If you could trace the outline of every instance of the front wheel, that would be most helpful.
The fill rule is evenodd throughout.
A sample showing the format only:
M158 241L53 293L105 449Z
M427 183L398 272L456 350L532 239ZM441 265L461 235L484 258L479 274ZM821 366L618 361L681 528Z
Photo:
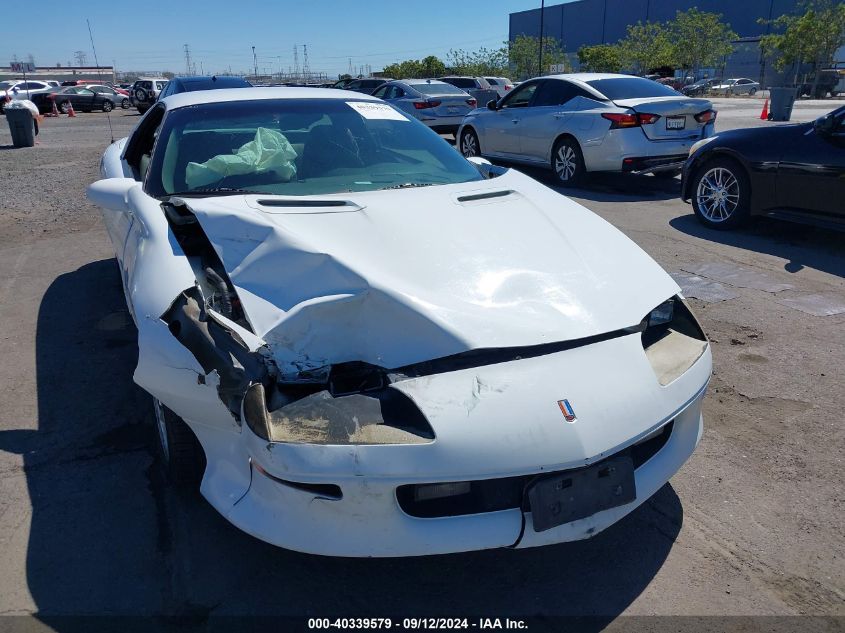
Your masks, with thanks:
M752 88L751 90L750 88L749 94L750 96L754 96L756 94L757 90L756 88Z
M480 156L480 146L478 138L473 129L466 129L461 133L460 144L460 149L463 156L467 157Z
M62 114L68 114L70 110L70 102L66 100L60 103L59 108Z
M750 185L748 177L742 167L731 159L716 159L708 162L698 169L692 181L692 205L697 218L707 227L723 230L735 228L747 222L750 214Z
M124 98L121 102L121 108L124 109L129 109L130 105L130 101L128 98Z
M204 469L204 454L200 444L190 427L177 415L154 397L153 402L154 416L157 432L159 457L167 480L177 486L186 488L194 485L201 480Z
M573 139L569 138L565 138L558 141L553 148L552 157L552 169L557 178L558 183L567 186L576 186L584 180L586 173L583 156L579 144Z
M106 100L103 104L102 108L103 112L107 113L111 111L112 111L113 107L112 101Z

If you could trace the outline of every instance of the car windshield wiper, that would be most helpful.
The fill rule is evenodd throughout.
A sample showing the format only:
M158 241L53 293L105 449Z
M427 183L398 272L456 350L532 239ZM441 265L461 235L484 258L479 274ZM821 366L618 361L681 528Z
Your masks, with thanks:
M212 195L229 195L250 194L267 195L266 192L225 187L211 187L209 188L201 188L168 194L164 197L208 197Z
M433 186L438 183L400 183L402 184L397 184L379 188L379 190L401 189L408 188L420 187Z

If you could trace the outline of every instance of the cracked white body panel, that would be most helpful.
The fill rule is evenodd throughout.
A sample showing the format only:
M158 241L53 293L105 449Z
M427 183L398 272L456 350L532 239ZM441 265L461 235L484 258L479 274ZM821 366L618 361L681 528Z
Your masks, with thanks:
M196 273L170 228L159 200L146 195L140 182L128 189L125 211L102 210L140 340L135 382L190 424L208 459L200 491L219 512L241 529L271 543L305 552L355 556L423 555L508 546L524 547L587 538L615 522L655 493L691 455L701 435L701 401L712 369L709 346L682 376L661 387L636 333L528 358L400 380L392 385L412 400L433 429L434 441L416 444L349 445L267 442L234 417L218 396L215 372L206 373L192 353L177 341L162 318L179 294L197 285ZM265 206L257 195L185 200L221 260L243 306L252 333L210 311L211 317L239 334L251 351L266 345L282 375L348 361L362 361L390 369L474 350L528 346L581 339L636 326L653 308L680 291L674 281L634 243L591 212L516 171L489 180L419 189L318 196L352 203L330 209ZM515 477L584 467L628 447L671 422L674 428L666 444L636 471L636 500L540 533L531 529L531 514L518 509L422 519L404 513L395 493L399 485ZM101 166L104 178L125 178L132 173L121 159L123 141L108 148ZM255 467L277 478L298 483L339 485L343 498L331 499L275 481ZM577 423L565 423L557 401L567 398L577 410ZM462 197L504 191L509 194L481 201L459 201Z

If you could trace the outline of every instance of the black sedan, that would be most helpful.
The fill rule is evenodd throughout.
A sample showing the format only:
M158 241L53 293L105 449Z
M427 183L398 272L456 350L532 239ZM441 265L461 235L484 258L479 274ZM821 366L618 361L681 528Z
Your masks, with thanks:
M41 112L51 112L53 100L62 113L68 113L72 104L74 111L90 112L94 110L101 110L108 113L115 108L121 106L124 96L113 91L105 92L96 92L89 88L81 86L68 86L39 96L39 100L33 100Z
M845 227L845 105L809 123L731 130L698 142L693 146L683 171L681 196L684 201L691 200L694 212L701 222L710 228L727 229L739 226L755 215L768 215L796 221Z

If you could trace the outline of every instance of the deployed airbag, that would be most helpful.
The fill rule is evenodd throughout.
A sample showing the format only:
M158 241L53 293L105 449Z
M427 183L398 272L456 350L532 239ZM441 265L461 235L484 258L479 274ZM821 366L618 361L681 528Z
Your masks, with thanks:
M290 181L296 173L296 167L294 163L297 153L284 135L276 130L259 127L253 140L243 145L234 154L221 154L213 157L203 163L189 162L186 168L185 181L190 190L217 182L228 176L274 172L280 181L285 182Z

